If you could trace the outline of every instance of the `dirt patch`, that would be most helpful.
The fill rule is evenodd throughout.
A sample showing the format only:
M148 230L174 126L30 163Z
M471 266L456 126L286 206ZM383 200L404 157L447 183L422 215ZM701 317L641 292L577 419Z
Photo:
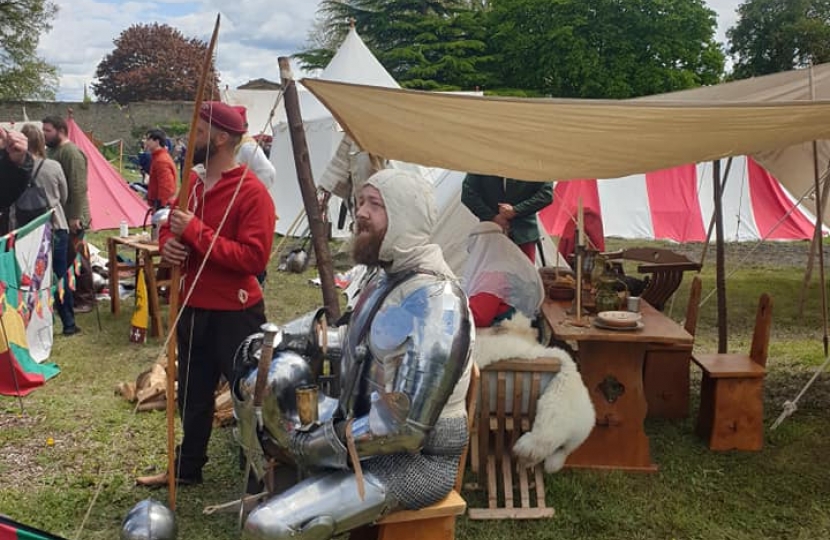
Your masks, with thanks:
M45 444L44 440L27 439L29 440L19 440L4 444L0 456L0 477L3 485L18 485L25 484L29 478L40 478L44 472L44 468L38 462L38 455ZM44 419L40 417L34 417L18 411L6 410L0 413L0 432L10 433L14 429L23 430L27 432L35 432Z

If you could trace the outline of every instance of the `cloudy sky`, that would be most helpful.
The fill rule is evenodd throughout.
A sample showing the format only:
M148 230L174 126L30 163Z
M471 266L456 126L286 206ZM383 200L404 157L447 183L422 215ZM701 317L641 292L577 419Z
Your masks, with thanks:
M209 40L217 12L222 14L222 20L217 48L217 62L223 84L233 87L255 78L278 80L277 57L296 53L304 44L318 4L318 0L159 0L139 2L126 0L54 0L59 9L52 31L40 39L39 52L50 63L60 69L59 100L80 100L83 95L83 86L92 82L97 64L114 48L113 41L123 30L136 23L166 23L177 28L186 36ZM707 0L710 7L719 13L718 39L725 42L724 31L735 23L735 9L741 0Z

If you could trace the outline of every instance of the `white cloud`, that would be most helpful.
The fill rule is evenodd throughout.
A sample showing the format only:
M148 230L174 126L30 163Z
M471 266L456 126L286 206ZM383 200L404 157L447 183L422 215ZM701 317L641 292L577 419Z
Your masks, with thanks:
M114 48L113 41L132 24L157 22L177 27L184 35L209 40L217 12L222 15L217 48L217 65L223 83L233 87L255 78L279 79L276 58L293 54L302 48L317 7L318 0L281 0L275 3L264 0L250 0L231 2L224 0L161 0L145 3L116 0L56 0L59 10L51 31L40 38L39 53L60 70L59 100L80 100L83 95L83 85L93 83L97 64Z
M41 37L39 52L47 61L60 68L60 86L57 97L62 100L80 100L83 94L83 85L93 82L96 66L114 47L113 42L123 30L136 23L166 23L179 29L183 34L208 41L216 15L221 12L222 18L217 49L217 63L222 83L233 87L255 78L278 79L277 57L292 55L303 47L315 15L319 0L179 0L157 0L153 2L135 2L124 0L55 0L59 7L52 31ZM725 42L725 30L735 24L735 11L740 0L707 0L708 5L718 13L718 41Z

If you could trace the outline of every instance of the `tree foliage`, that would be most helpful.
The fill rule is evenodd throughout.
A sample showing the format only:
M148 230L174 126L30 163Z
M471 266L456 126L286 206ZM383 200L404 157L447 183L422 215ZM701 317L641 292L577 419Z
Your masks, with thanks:
M723 69L724 55L714 38L716 23L715 13L700 0L491 0L493 44L500 56L498 73L504 84L558 97L581 98L627 98L670 91L718 82Z
M310 48L297 55L306 68L324 67L345 35L349 18L383 65L404 86L424 89L485 87L492 91L517 95L551 95L559 97L601 98L627 98L719 82L723 71L724 53L715 39L716 15L702 0L323 0Z
M487 55L485 18L481 10L471 9L469 0L323 0L318 15L318 22L312 32L309 49L295 55L306 69L321 68L330 60L337 46L345 36L350 20L354 20L355 27L378 59L396 80L406 87L426 89L457 89L483 85L488 82L488 72L482 68L491 58Z
M114 42L116 48L100 62L96 72L97 82L92 84L93 91L101 101L125 104L133 102L152 100L194 100L207 44L195 38L187 38L178 30L170 26L154 23L134 25L123 31ZM218 75L212 62L209 79L212 83L207 97L218 96Z
M57 86L57 69L38 56L36 52L40 36L51 29L51 23L57 11L56 5L51 0L0 0L0 100L49 99L54 99Z
M830 0L747 0L738 7L739 22L726 33L730 43L729 52L733 59L733 77L737 79L789 70L798 67L830 61Z

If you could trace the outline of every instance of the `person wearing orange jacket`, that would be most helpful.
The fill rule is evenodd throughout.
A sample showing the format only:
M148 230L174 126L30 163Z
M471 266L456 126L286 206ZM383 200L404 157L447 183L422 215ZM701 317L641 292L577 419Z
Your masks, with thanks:
M161 129L153 129L147 132L144 144L145 150L151 154L151 162L149 174L147 197L148 204L156 211L167 204L175 195L177 188L177 169L168 151L166 143L167 139L166 134Z

